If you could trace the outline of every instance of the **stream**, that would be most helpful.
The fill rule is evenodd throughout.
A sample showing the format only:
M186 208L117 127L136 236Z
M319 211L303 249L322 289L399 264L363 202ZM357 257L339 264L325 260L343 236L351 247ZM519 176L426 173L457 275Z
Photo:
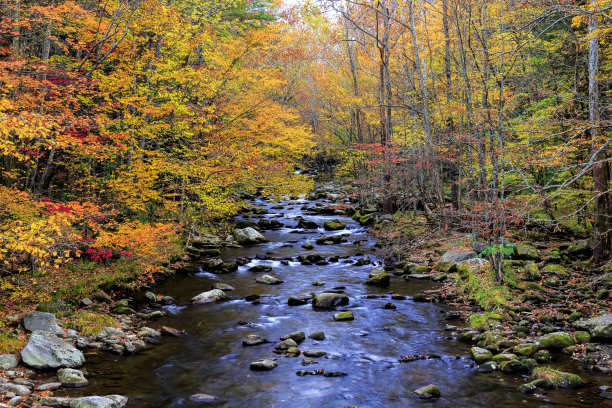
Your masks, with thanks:
M200 393L213 395L222 400L218 407L415 407L424 406L447 407L579 407L608 406L599 395L598 386L604 384L608 377L588 373L564 356L558 356L554 365L579 374L590 384L581 390L559 390L541 396L521 394L516 388L525 381L521 376L499 373L481 374L468 354L470 345L450 339L450 332L444 332L445 325L460 323L447 319L450 309L444 305L413 302L409 296L434 287L435 283L392 276L389 288L365 286L365 280L374 265L354 266L354 261L366 255L378 262L371 248L375 241L367 235L367 230L346 216L311 215L301 207L328 204L325 200L309 201L301 200L273 203L258 199L253 204L269 210L269 214L240 217L255 222L260 218L279 220L285 227L262 232L270 242L249 247L224 249L221 257L226 261L248 257L251 261L236 272L220 275L200 271L189 275L178 274L153 288L156 293L174 297L183 304L218 281L233 286L229 301L210 304L165 307L168 316L149 323L151 327L169 326L186 331L188 335L179 338L163 337L158 345L129 357L88 351L86 369L90 375L90 385L80 389L64 390L56 394L67 396L121 394L130 397L129 407L149 408L202 406L188 400L190 395ZM337 309L353 311L354 321L333 321L333 310L313 310L312 305L287 306L289 296L310 292L319 293L340 286L350 298L350 304ZM280 337L296 331L305 331L307 338L298 347L302 350L323 350L328 354L316 359L318 364L302 366L302 357L277 356L272 352ZM271 265L270 274L283 280L281 285L256 284L255 278L263 273L250 273L249 268L258 264ZM302 244L330 234L348 234L346 242L336 245L316 245L314 250L303 249ZM412 391L431 382L440 388L442 397L434 401L420 400ZM340 259L325 266L306 266L295 260L296 256L314 254ZM279 366L268 372L251 371L248 364L262 358L276 358ZM296 371L305 370L343 371L347 376L330 378L319 375L297 376ZM244 347L241 339L250 334L261 335L271 342L255 347ZM323 221L338 219L348 226L345 230L330 232L322 228ZM300 216L318 223L321 229L305 230L295 228ZM438 357L404 363L399 361L402 355L423 355ZM325 339L318 342L307 337L315 331L324 331ZM244 297L255 294L260 295L259 303L248 302ZM391 292L406 296L406 300L391 300ZM396 309L382 309L387 302L394 302ZM312 281L324 281L324 286L314 287Z

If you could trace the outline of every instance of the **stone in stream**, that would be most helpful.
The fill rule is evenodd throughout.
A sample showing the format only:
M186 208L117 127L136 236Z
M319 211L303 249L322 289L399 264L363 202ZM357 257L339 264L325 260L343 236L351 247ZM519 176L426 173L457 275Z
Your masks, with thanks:
M39 401L40 404L44 406L57 407L80 408L122 408L126 406L128 402L128 398L120 395L108 395L106 396L91 396L76 398L54 397L42 397Z
M435 385L431 384L428 385L420 388L414 391L414 393L423 399L428 399L439 398L441 395L439 388Z
M17 367L18 363L18 360L16 356L12 354L2 354L4 355L0 355L0 370L11 370L16 367Z
M303 219L299 221L297 225L297 228L308 229L316 229L319 227L317 223L313 221L309 220L303 220Z
M323 331L317 331L307 336L310 338L314 340L323 340L325 339L325 335Z
M242 345L247 347L260 345L263 344L268 343L268 340L267 340L261 336L252 334L253 335L248 335L243 339L242 344Z
M280 340L285 340L290 339L294 341L299 344L300 343L304 341L306 337L304 332L302 331L298 331L281 337Z
M186 332L167 326L161 326L160 331L161 329L161 334L174 337L182 337L186 335Z
M312 364L318 364L318 361L314 360L313 358L305 357L303 359L301 364L304 366Z
M382 268L377 268L370 272L369 276L365 283L368 285L377 286L388 286L390 282L390 275Z
M383 309L392 310L398 309L396 308L398 307L394 304L390 302L387 302L383 307Z
M35 331L31 336L26 346L21 352L22 361L27 365L36 369L47 369L65 367L71 368L81 366L85 361L83 353L70 344L63 341L53 334L39 331Z
M539 388L547 389L568 388L578 388L584 386L584 382L579 375L559 371L549 368L539 368L534 370L531 376L532 382L520 386L520 391L524 393L530 393L535 391Z
M313 281L311 284L314 286L323 286L324 284L324 282L320 281Z
M303 351L303 355L307 357L312 357L316 358L321 357L327 354L325 351L317 350L312 350L308 351Z
M55 315L51 313L43 312L33 312L23 316L22 323L26 331L30 332L39 331L47 332L63 336L64 334L63 330L59 326L56 319Z
M194 394L189 397L189 401L199 404L203 404L210 405L219 404L223 402L222 400L214 396L207 394L201 393L197 393L199 394Z
M217 282L212 285L211 289L218 289L224 291L234 291L235 289L235 288L229 285L224 283Z
M296 306L303 305L308 303L308 299L304 297L300 296L301 297L294 296L290 296L288 299L288 305L291 306Z
M82 371L74 369L68 368L58 370L57 375L60 383L65 387L70 387L74 388L81 387L88 385L88 381L85 377Z
M248 245L260 243L268 241L263 235L251 227L248 227L243 229L236 229L234 232L234 236L237 242L242 245Z
M307 242L303 244L302 247L303 248L307 250L313 250L314 248L314 247L311 243Z
M191 299L195 304L201 304L214 302L219 301L227 300L228 298L226 294L222 290L218 289L214 289L209 291L204 292L196 296Z
M291 339L286 339L278 343L276 343L275 348L277 350L285 351L286 350L293 347L297 347L298 343Z
M328 245L339 244L341 243L343 239L342 235L333 235L329 236L324 236L316 239L316 244L321 245Z
M333 319L336 321L349 321L354 320L354 316L352 312L350 311L345 311L341 312L338 312L333 315Z
M349 301L349 297L345 294L328 292L324 292L315 296L312 304L314 308L324 308L329 309L333 308L337 306L341 306L348 305Z
M271 359L261 359L256 361L255 361L250 364L249 369L255 371L270 371L274 369L274 368L278 366L277 362Z
M283 281L273 276L266 274L256 278L256 282L270 285L274 285L283 283Z
M342 230L343 229L347 226L340 221L336 219L335 220L327 221L324 224L324 229L330 231Z
M259 264L261 265L255 265L250 268L249 269L250 272L259 273L264 272L268 272L272 270L272 267L268 265L263 265Z

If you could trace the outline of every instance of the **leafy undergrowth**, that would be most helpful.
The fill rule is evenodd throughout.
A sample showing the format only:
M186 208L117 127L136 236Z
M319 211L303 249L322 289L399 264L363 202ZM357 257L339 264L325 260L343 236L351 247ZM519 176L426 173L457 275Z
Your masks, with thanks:
M78 311L74 317L67 321L65 326L76 330L85 335L95 335L100 332L106 327L119 327L119 322L113 317L105 314L85 311Z
M17 335L12 332L7 330L7 331L0 332L0 354L16 354L20 352L25 346L27 342L26 338L23 334Z

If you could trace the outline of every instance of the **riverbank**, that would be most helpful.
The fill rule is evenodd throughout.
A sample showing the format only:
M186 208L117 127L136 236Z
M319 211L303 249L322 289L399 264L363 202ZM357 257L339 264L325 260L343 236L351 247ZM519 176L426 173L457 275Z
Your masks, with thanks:
M441 302L451 306L458 320L446 327L447 336L474 346L470 351L482 372L500 371L512 375L531 376L534 381L521 387L521 391L528 393L545 393L547 389L563 387L577 388L582 385L580 380L548 382L540 380L544 369L567 356L578 362L581 372L573 373L585 376L585 369L609 376L612 371L611 349L609 344L612 339L612 321L610 295L612 281L607 270L591 270L588 263L589 251L588 240L569 241L558 239L527 240L522 235L516 235L514 244L504 263L505 285L496 283L486 257L479 254L487 249L485 244L473 240L470 234L433 227L423 215L397 214L389 218L381 218L372 229L372 234L380 240L377 244L380 256L385 259L389 270L405 279L429 279L440 282L440 287L420 294L418 298L423 301ZM604 386L601 390L602 398L611 398L610 388ZM549 370L547 378L560 375Z

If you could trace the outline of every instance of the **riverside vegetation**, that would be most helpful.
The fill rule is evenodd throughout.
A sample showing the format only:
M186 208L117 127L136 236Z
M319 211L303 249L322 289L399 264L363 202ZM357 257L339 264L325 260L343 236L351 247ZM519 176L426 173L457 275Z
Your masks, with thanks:
M607 1L510 2L447 0L437 2L320 0L288 5L276 0L179 1L133 0L116 2L7 0L0 7L0 371L2 404L27 406L85 404L114 407L135 403L122 395L90 396L78 401L50 398L49 393L71 387L88 390L82 348L130 355L161 342L162 334L179 340L187 334L165 315L187 301L163 293L137 292L180 273L200 268L221 275L256 268L258 284L283 288L286 279L250 259L226 259L233 248L269 245L266 231L282 231L286 222L266 214L313 191L316 182L333 178L336 187L316 187L311 197L321 205L302 211L327 218L316 221L303 217L290 227L313 238L301 243L299 251L350 245L342 232L355 223L378 237L377 254L354 260L355 268L369 268L364 296L375 296L383 288L436 282L417 293L391 293L388 298L447 304L450 310L444 337L473 344L470 353L479 370L521 379L520 392L539 395L549 389L582 387L602 401L612 393L600 380L610 375L612 216L610 189L610 20ZM186 303L208 304L230 299L228 284L218 282ZM346 306L342 292L324 299L293 294L290 304L332 302L331 307ZM344 371L303 370L304 382L344 376ZM347 324L362 325L356 310L337 310L332 319ZM424 383L414 398L444 398L445 390ZM324 267L339 261L312 254L294 262ZM420 353L397 356L406 366L436 359ZM588 371L573 374L560 370L566 355ZM283 370L268 356L251 366L256 370ZM302 350L286 339L281 354L301 355ZM219 403L213 395L195 394L193 403ZM404 310L388 301L384 310Z

